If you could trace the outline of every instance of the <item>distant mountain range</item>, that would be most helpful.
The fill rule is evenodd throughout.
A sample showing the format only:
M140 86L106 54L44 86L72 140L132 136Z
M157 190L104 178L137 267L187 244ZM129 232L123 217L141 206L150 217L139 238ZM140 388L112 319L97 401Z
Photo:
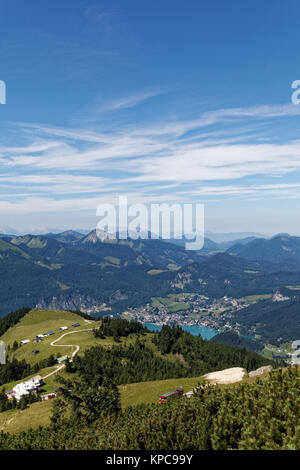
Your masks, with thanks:
M184 266L201 258L196 252L189 252L171 243L165 243L159 240L108 240L101 242L93 231L86 236L70 231L61 234L44 236L38 235L30 235L0 238L0 276L1 280L0 299L0 311L2 315L21 306L52 305L61 308L91 310L97 311L105 303L109 305L122 301L137 304L162 289L160 280L154 275L148 274L152 269L154 273L166 272L170 274Z
M129 306L136 306L146 303L154 296L183 291L198 292L216 299L225 295L237 297L249 294L272 292L279 287L300 284L300 238L286 235L279 235L269 240L250 237L234 242L217 243L205 238L204 249L199 252L185 250L183 246L179 246L177 240L163 241L159 239L137 240L99 240L94 230L86 235L71 230L59 234L12 236L0 237L0 274L1 278L0 301L0 316L24 306L48 308L79 309L90 312L96 312L105 306L119 312Z
M55 228L45 228L47 227L39 228L22 229L17 229L8 226L0 225L0 233L4 234L19 235L17 236L24 235L30 233L37 235L56 234L65 233L74 231L82 234L86 234L90 233L93 229L78 229L66 230L62 232L62 230ZM261 233L253 232L226 232L222 233L220 232L206 231L204 235L216 242L230 241L249 237L262 238L269 238Z
M300 237L289 236L288 234L281 234L267 240L262 238L253 240L246 244L243 244L238 242L231 247L227 252L228 254L251 260L276 262L277 263L285 263L290 262L292 265L295 264L299 265L300 259Z
M217 243L230 242L244 239L253 238L251 239L260 238L269 238L268 236L255 232L230 232L224 233L207 231L206 230L205 235L213 241Z

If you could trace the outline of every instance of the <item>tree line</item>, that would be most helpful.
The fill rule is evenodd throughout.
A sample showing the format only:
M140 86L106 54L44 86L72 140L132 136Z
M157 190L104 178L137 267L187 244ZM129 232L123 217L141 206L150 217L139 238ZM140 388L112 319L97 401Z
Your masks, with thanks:
M153 342L163 355L170 354L181 354L193 373L199 375L214 371L236 366L242 367L250 371L262 366L271 364L274 368L285 364L265 358L254 352L241 348L229 346L225 344L212 341L203 340L200 336L196 337L187 332L182 330L179 326L173 326L163 325L162 329L153 337Z
M31 309L27 307L26 307L13 312L7 314L4 318L0 318L0 336L2 336L9 328L13 326L21 320Z
M94 336L100 338L104 338L108 336L114 337L116 341L121 337L126 337L132 334L145 334L146 331L148 331L142 324L135 321L130 321L123 319L114 319L107 317L103 317L99 328L93 330Z

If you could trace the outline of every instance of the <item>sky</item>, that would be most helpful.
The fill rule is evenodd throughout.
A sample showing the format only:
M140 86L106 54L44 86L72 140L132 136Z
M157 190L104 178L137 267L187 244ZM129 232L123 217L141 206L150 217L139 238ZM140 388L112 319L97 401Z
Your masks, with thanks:
M205 206L205 230L217 232L256 232L266 234L285 232L300 235L299 199L300 193L300 105L292 103L292 83L300 78L299 33L300 1L212 0L151 0L108 0L2 0L0 6L0 80L6 84L6 104L0 104L0 231L40 231L95 228L98 221L96 210L100 203L116 203L119 196L127 196L129 203L199 203Z

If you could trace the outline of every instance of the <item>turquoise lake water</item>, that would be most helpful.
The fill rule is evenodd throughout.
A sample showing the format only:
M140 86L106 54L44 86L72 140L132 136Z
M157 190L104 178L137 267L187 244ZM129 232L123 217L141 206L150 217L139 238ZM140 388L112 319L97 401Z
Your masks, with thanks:
M212 328L201 326L196 326L198 325L193 326L183 325L181 328L195 336L197 336L200 334L203 339L209 340L219 333L221 333L219 331L211 329ZM151 331L160 331L162 327L159 325L148 323L144 323L144 326L148 328Z

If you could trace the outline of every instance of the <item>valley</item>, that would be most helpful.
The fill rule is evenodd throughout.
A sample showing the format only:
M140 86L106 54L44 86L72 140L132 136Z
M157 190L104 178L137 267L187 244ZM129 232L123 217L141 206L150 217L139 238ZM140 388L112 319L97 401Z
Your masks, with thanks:
M0 271L1 277L0 316L25 306L32 308L55 310L79 310L93 316L111 315L159 325L176 323L185 326L199 326L222 332L233 332L239 335L252 338L263 346L269 344L273 346L264 353L286 356L286 349L280 345L290 343L300 337L299 313L300 309L300 269L300 238L286 235L279 235L268 240L251 237L238 241L217 243L205 238L204 248L198 252L186 251L178 242L155 239L137 240L99 240L94 231L86 235L69 231L60 234L9 236L0 237Z

